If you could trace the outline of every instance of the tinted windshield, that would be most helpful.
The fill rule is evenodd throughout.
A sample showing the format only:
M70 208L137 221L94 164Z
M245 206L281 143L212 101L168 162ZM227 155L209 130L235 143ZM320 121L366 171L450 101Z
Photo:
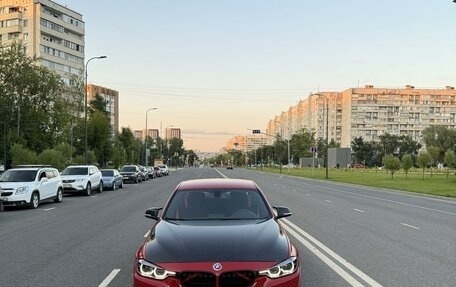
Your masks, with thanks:
M88 168L86 167L73 167L71 168L67 168L63 170L61 174L64 175L87 175L88 173Z
M114 171L110 170L101 170L102 176L112 176L114 175Z
M132 166L125 166L121 168L121 172L136 172L136 167Z
M181 219L179 220L206 219L232 220L245 219L262 219L272 217L264 200L258 192L250 190L196 190L194 191L177 191L171 200L163 216L166 219Z
M35 180L37 171L35 170L7 170L7 171L0 175L0 182L32 182Z

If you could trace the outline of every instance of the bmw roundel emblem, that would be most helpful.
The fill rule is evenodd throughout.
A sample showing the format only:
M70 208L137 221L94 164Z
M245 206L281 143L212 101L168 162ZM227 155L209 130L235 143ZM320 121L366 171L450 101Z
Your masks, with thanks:
M213 265L213 269L216 271L220 271L222 269L222 265L220 263L216 263Z

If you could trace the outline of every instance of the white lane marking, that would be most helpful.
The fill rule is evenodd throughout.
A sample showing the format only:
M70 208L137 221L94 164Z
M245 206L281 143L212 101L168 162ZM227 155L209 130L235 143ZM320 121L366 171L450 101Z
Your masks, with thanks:
M445 214L454 215L456 216L456 213L442 210L428 207L421 206L394 200L379 197L370 195L362 194L354 192L344 190L336 189L338 188L324 187L308 183L307 184L307 185L325 189L345 193L362 197L365 197L379 200L391 203L399 204L401 205L413 207L422 209L441 213ZM372 189L369 190L373 190L376 191L378 190ZM412 196L417 196L415 195L409 195ZM369 188L367 186L366 188L369 189Z
M150 232L150 230L148 231L147 232L144 236L144 238L147 238L149 236Z
M311 194L307 193L306 196L310 196L308 197L313 196Z
M332 201L330 200L325 200L325 202L332 203Z
M95 195L91 196L91 198L95 198L99 196L98 195Z
M346 260L330 249L306 232L288 220L286 219L280 219L289 226L284 225L284 228L297 239L331 268L345 280L353 286L365 286L362 284L342 269L333 261L317 249L306 240L298 234L301 234L329 256L331 257L360 278L370 285L374 287L382 287L382 285L377 282L366 274L354 266Z
M361 213L365 213L365 211L359 209L353 208L353 210Z
M43 210L45 211L49 211L55 209L55 207L50 208Z
M113 269L111 273L106 277L100 285L97 286L99 287L107 287L109 284L115 277L120 271L120 269Z
M421 228L415 226L404 223L400 223L401 225L411 228L418 230Z

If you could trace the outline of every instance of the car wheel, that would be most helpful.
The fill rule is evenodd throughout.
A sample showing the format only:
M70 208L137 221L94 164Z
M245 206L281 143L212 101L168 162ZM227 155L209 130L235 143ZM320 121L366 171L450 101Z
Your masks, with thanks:
M87 186L85 190L85 194L86 196L90 196L91 194L91 185L89 181L87 184Z
M138 178L136 177L134 181L134 183L138 183Z
M123 186L123 181L121 181L119 188L121 188L122 190Z
M63 199L63 193L62 189L59 188L57 192L56 196L54 200L55 203L61 203Z
M102 193L103 191L103 184L104 183L100 182L97 190L98 193Z
M116 190L116 182L114 181L112 185L112 189L111 187L112 190Z
M39 203L39 194L37 192L33 192L33 194L32 194L29 207L33 209L36 209L38 207Z

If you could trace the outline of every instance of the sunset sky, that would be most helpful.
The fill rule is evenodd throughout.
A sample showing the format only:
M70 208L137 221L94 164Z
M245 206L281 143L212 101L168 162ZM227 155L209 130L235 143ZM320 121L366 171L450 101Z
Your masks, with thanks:
M81 13L85 22L86 59L105 54L107 59L91 61L88 70L88 82L120 91L120 125L134 130L145 128L146 110L153 107L158 109L148 112L148 128L164 129L169 126L181 128L185 148L203 151L219 151L232 136L248 134L250 129L264 129L269 120L308 96L310 92L327 91L342 91L348 88L368 84L383 87L403 87L408 84L420 88L443 88L448 85L456 87L456 4L449 0L391 0L377 1L355 0L337 1L275 0L143 0L126 2L77 0L55 0L60 4Z

